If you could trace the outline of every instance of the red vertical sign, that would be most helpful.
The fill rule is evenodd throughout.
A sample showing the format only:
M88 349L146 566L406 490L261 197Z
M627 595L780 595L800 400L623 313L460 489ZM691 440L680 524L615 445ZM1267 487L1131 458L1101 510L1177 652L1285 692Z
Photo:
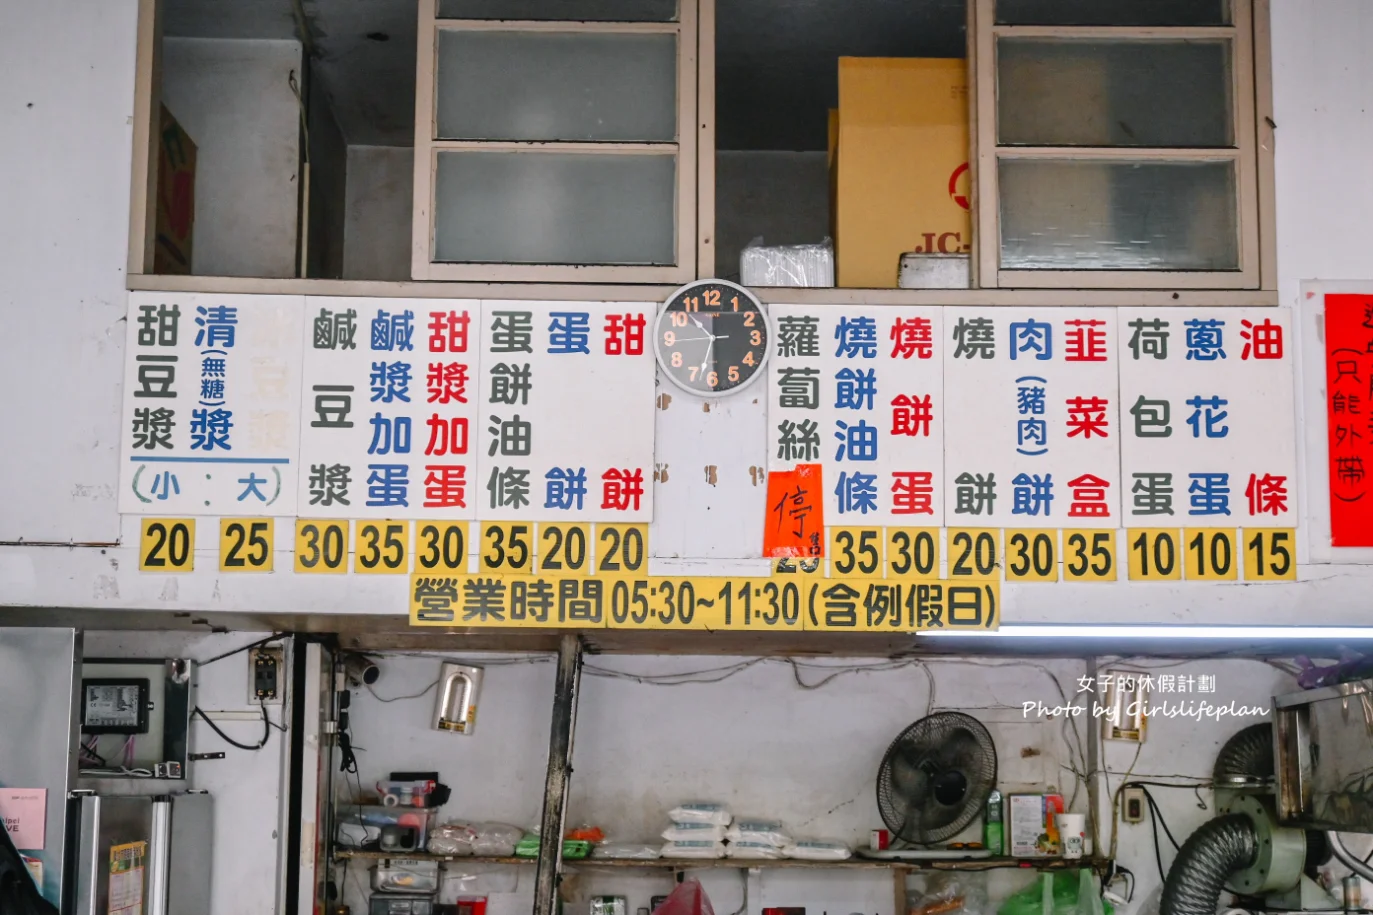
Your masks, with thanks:
M1329 479L1331 514L1331 545L1338 547L1373 546L1373 437L1373 296L1355 295L1326 295L1325 302L1326 381Z

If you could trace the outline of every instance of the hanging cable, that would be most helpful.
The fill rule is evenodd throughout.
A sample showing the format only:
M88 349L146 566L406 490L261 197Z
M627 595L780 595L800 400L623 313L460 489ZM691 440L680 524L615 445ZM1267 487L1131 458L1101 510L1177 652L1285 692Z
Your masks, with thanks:
M261 740L255 745L241 743L228 736L214 721L210 719L200 707L196 706L192 712L193 716L199 716L225 742L236 748L247 751L256 751L262 749L267 743L271 733L271 723L266 713L265 704L261 708L264 731Z

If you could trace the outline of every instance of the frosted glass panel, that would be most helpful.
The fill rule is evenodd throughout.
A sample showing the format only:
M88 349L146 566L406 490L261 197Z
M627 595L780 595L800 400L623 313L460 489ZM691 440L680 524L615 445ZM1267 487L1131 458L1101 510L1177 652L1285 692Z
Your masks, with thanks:
M1239 269L1235 165L1230 162L1175 163L1086 160L1003 160L999 162L1001 221L1001 266L1006 269L1141 270L1211 271Z
M674 265L675 261L676 209L676 160L670 155L449 151L439 153L435 200L435 261L478 263Z
M1173 26L1205 26L1229 24L1228 0L997 0L996 18L997 24L1027 25Z
M443 139L624 142L647 141L673 142L677 133L677 79L676 36L672 34L603 34L441 30L438 54L438 137Z
M1003 145L1157 147L1225 147L1233 144L1230 96L1230 47L1228 41L1117 41L1001 38L998 42L998 142Z
M464 19L545 20L574 21L676 21L678 14L678 0L452 0L438 0L438 14L440 18Z

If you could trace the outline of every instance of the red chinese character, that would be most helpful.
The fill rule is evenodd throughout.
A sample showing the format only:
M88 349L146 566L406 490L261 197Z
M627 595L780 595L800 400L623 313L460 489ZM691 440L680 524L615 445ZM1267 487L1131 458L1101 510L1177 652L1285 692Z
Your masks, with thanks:
M426 465L425 492L424 507L466 507L465 496L465 467L461 465Z
M932 327L929 319L916 317L906 320L899 318L895 320L890 333L890 338L893 342L891 357L909 359L913 355L920 359L932 359Z
M426 455L466 454L468 449L468 438L469 426L467 418L457 417L446 419L433 413L427 422L430 434L429 442L425 450Z
M1068 415L1067 419L1068 437L1081 435L1085 440L1095 436L1108 437L1107 409L1110 402L1104 397L1074 397L1066 401Z
M638 511L640 507L640 500L643 493L643 472L641 468L632 470L627 469L611 468L602 475L603 487L603 498L601 508L619 511Z
M1065 335L1065 362L1079 361L1100 362L1106 361L1107 340L1105 329L1099 329L1107 323L1102 319L1075 319L1064 322L1068 328Z
M931 399L930 395L913 397L902 394L892 400L892 435L917 436L922 435L928 437L930 433L930 427L933 417Z
M1245 341L1241 355L1242 360L1251 359L1251 353L1255 360L1281 359L1283 355L1282 325L1274 324L1270 318L1266 318L1256 325L1247 320L1241 320L1242 329L1239 336Z
M466 392L466 385L468 381L468 366L458 363L429 363L426 381L428 392L428 402L446 404L452 402L467 403Z
M1068 512L1068 517L1110 517L1109 506L1106 501L1106 491L1110 483L1089 473L1070 480L1067 484L1072 492L1072 500Z
M431 312L428 327L430 331L429 348L430 352L441 352L462 353L467 352L470 318L467 312Z
M892 477L892 515L923 514L933 514L932 499L933 495L932 472L893 472Z
M606 355L642 355L644 351L644 340L645 318L644 314L611 314L606 317L604 351Z
M1276 516L1287 512L1288 491L1285 477L1265 474L1261 477L1251 473L1245 491L1248 502L1248 508L1250 516L1268 513Z

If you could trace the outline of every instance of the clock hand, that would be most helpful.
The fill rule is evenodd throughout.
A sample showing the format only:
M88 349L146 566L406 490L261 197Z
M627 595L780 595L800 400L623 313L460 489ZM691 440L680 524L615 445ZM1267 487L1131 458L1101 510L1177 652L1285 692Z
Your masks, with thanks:
M704 373L709 362L714 343L714 338L713 336L707 347L705 355L699 369L700 372Z

